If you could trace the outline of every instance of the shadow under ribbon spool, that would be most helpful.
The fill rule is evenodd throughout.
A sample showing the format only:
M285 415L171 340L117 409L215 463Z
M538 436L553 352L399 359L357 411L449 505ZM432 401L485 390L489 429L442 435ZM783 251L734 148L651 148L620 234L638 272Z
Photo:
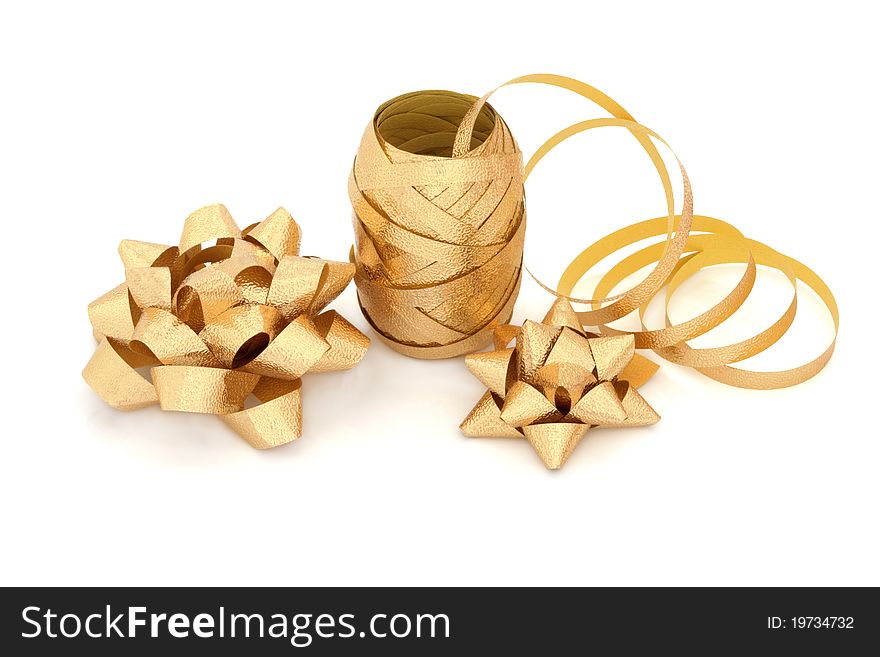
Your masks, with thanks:
M419 91L396 97L379 107L364 134L349 178L349 192L354 212L355 245L352 252L358 296L364 315L383 341L407 356L431 359L455 357L478 350L491 342L494 327L509 322L521 280L525 223L522 154L505 122L488 103L483 105L475 121L469 150L461 156L452 156L458 127L478 98L449 91Z

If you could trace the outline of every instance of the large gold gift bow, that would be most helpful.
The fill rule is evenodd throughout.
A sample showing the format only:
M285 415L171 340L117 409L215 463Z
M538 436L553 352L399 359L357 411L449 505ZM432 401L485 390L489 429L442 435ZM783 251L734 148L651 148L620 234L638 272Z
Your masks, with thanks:
M334 311L323 310L351 281L355 269L351 264L299 256L300 228L286 210L279 209L263 221L240 230L224 206L212 204L188 216L178 247L128 240L121 242L119 251L126 268L126 281L89 305L89 314L98 347L82 374L88 383L110 406L127 411L159 403L163 410L216 414L252 446L262 449L286 444L302 435L301 377L308 372L350 369L363 358L370 340ZM152 382L140 374L136 368L151 367ZM251 407L244 406L251 394L259 403Z
M535 279L545 289L570 301L590 305L592 309L576 313L583 325L597 326L602 335L632 334L637 348L648 348L669 361L692 367L715 380L734 386L757 389L770 389L794 385L813 377L831 359L839 326L839 313L833 294L821 278L805 265L743 235L730 224L707 216L694 216L692 192L686 172L678 159L684 190L682 214L675 214L673 191L667 168L652 139L668 146L657 134L636 122L626 110L608 96L583 82L557 75L539 74L518 77L502 85L541 83L566 89L587 98L610 113L612 117L583 121L558 132L538 148L524 168L524 180L547 153L570 136L600 127L621 127L629 130L648 154L660 178L667 202L667 216L628 226L603 238L584 250L565 270L555 290ZM790 327L797 309L797 280L812 288L828 308L836 329L830 345L818 357L790 370L768 372L750 371L729 366L759 353L776 343ZM729 345L705 349L692 349L686 342L706 333L733 315L752 291L758 264L778 269L788 277L793 287L792 303L772 325L748 339ZM729 263L745 263L747 267L740 281L724 299L699 316L674 326L668 315L669 298L684 281L706 267ZM575 285L601 260L630 245L665 233L666 240L630 255L605 274L594 289L593 299L571 297ZM460 157L467 151L475 121L493 90L478 100L461 121L451 156ZM649 303L665 288L667 310L664 329L648 330L642 319ZM640 283L623 293L607 297L619 282L653 263L655 268ZM643 331L625 332L606 325L629 314L638 309Z

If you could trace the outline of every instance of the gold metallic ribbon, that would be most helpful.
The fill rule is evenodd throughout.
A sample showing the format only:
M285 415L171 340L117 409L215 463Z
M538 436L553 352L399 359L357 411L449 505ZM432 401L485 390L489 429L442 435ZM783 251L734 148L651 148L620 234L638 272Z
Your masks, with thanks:
M596 326L601 335L627 334L607 325L637 310L643 319L646 307L664 289L667 308L672 295L685 280L704 268L727 263L746 263L743 277L722 301L690 320L674 326L667 315L665 328L632 332L635 348L649 348L668 361L692 367L717 381L740 387L763 389L791 386L814 376L831 358L839 322L838 308L830 289L814 272L801 263L749 238L724 221L694 214L692 192L687 174L679 160L684 190L682 212L676 215L674 192L667 168L654 142L666 143L653 131L636 122L627 111L607 95L582 82L557 75L537 74L513 79L501 86L524 83L542 83L572 91L600 106L612 116L577 123L555 134L535 152L523 170L523 181L546 154L565 139L590 129L613 127L627 129L649 155L664 188L667 216L627 226L588 246L566 269L555 289L538 281L546 290L570 301L589 305L591 309L577 312L581 325ZM835 338L822 354L798 367L780 372L756 372L730 366L770 347L789 329L797 309L797 280L811 286L827 307L835 325ZM758 264L782 271L793 284L792 302L776 321L751 338L729 345L707 349L692 349L686 342L711 330L733 315L753 289ZM362 264L361 252L374 246L379 253L443 266L442 254L421 252L421 244L404 240L371 240L363 250L359 234L355 256L361 300L374 326L386 327L385 339L408 355L424 355L418 349L402 349L396 333L397 319L410 313L392 296L384 296L381 303L368 305L374 295L367 282L384 281L383 257L371 260L372 270ZM459 121L450 149L435 153L430 171L437 172L433 188L441 188L449 181L439 160L451 163L484 156L473 149L481 135L479 126L493 90L474 103ZM626 257L602 277L589 300L571 296L578 281L602 259L640 240L665 235L665 240ZM435 308L450 303L442 287L423 288L420 308ZM644 280L624 293L608 296L619 282L649 265L654 266ZM442 214L424 215L425 230L443 231L444 218ZM426 324L418 339L422 345L437 337ZM358 154L359 161L365 144L378 132L374 118ZM467 299L480 289L457 287L453 292ZM430 124L422 124L419 139L431 142ZM482 339L459 343L469 351L478 347ZM465 352L441 348L436 358ZM413 221L404 209L393 221ZM367 158L359 164L368 169L377 161ZM446 148L449 128L444 126L443 143ZM353 175L353 203L357 197L356 179ZM355 203L356 227L361 213ZM417 180L421 186L430 181L423 176ZM470 308L458 298L463 313ZM405 175L397 183L404 186L408 179ZM497 124L504 122L491 110ZM482 326L485 330L503 319ZM468 325L462 317L459 325ZM420 161L410 153L410 160Z
M89 314L98 347L82 374L87 382L110 406L127 411L158 403L163 410L216 414L254 447L262 449L286 444L302 435L301 376L308 372L350 369L361 360L370 340L333 310L321 312L350 282L355 271L352 264L299 256L301 230L289 213L280 208L263 221L240 230L224 206L210 205L188 216L178 247L126 240L118 248L125 267L126 281L89 305ZM151 381L139 373L138 368L150 368ZM246 408L251 395L258 403Z
M658 422L659 416L635 389L656 373L657 364L634 353L634 339L632 335L601 336L583 331L580 321L567 299L558 298L541 323L527 320L522 327L502 326L495 330L495 350L467 355L465 361L469 369L488 389L461 425L462 432L469 437L506 437L527 439L548 469L559 469L591 428L645 426ZM512 339L516 342L514 348L506 348Z
M523 198L521 153L504 121L485 103L474 114L465 152L450 158L461 120L476 101L475 97L443 91L422 91L401 96L381 105L365 132L349 179L349 192L354 211L355 246L352 253L360 302L365 316L383 341L406 355L424 358L448 358L477 350L491 341L493 327L509 321L520 284L525 216Z

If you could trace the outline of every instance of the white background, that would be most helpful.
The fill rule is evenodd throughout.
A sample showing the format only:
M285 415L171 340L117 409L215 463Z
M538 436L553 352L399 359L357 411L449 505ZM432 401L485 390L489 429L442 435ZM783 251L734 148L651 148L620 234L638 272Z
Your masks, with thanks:
M864 3L741 3L722 10L709 3L559 3L543 2L184 3L23 3L0 10L0 213L4 226L2 322L4 416L0 460L0 583L149 585L514 584L879 584L876 281L878 151L875 20ZM449 88L478 95L515 75L553 71L577 77L607 92L672 144L692 175L697 211L718 216L817 269L837 295L843 320L837 353L825 371L805 385L770 393L732 389L666 363L642 392L664 418L654 428L591 431L561 472L546 471L526 441L466 440L457 426L483 392L461 360L429 362L406 359L377 342L351 372L309 376L304 382L305 437L269 453L253 450L216 418L158 411L117 412L104 405L79 376L94 347L85 305L124 278L115 248L122 237L175 244L185 215L208 202L225 202L242 227L285 205L304 227L304 253L345 260L352 237L345 179L360 137L376 106L394 95L419 88ZM552 282L572 255L612 229L663 213L662 198L647 160L621 131L578 137L547 158L529 181L528 264ZM502 90L493 101L528 154L556 129L602 113L583 100L532 85ZM790 367L821 353L832 334L826 311L804 290L796 326L777 348L754 360L753 367ZM762 271L756 293L730 326L694 344L719 344L765 328L789 303L784 280ZM671 309L680 321L703 309L738 278L736 267L690 282ZM527 282L514 319L541 318L552 299ZM366 331L352 287L333 306Z

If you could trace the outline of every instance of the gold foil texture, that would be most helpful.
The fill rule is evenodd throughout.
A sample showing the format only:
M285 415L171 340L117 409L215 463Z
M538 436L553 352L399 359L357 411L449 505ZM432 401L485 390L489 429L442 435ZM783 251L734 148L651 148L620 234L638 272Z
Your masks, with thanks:
M541 145L524 166L521 180L514 177L505 153L486 146L499 131L516 148L502 119L485 103L494 90L478 100L449 92L419 92L394 99L379 108L362 141L350 181L350 194L355 210L357 282L363 310L381 337L402 353L423 357L445 357L473 351L486 342L485 335L508 319L515 296L497 295L497 291L511 289L513 263L519 264L523 222L510 242L497 241L497 248L515 247L499 265L497 257L478 249L481 243L462 224L462 217L483 220L469 208L461 218L457 212L471 203L473 189L480 190L479 181L512 181L517 187L552 149L573 135L600 128L625 129L638 141L656 169L666 198L666 216L627 226L600 239L573 260L555 288L538 281L549 293L590 308L576 312L580 325L594 327L600 335L631 335L635 348L651 349L666 360L689 367L711 378L738 387L766 389L795 385L817 374L832 357L840 318L833 294L821 278L803 264L747 237L727 222L694 213L692 190L686 171L678 160L684 191L679 215L670 175L656 144L669 145L607 95L581 81L556 75L536 74L513 79L505 84L537 83L566 89L596 104L611 116L584 120L557 132ZM826 305L834 323L835 337L819 356L793 369L762 373L732 366L774 345L789 328L797 311L797 281L810 285ZM626 332L611 328L609 324L636 311L641 319L649 303L662 292L667 302L682 282L704 268L727 263L746 264L742 278L724 299L688 321L674 325L667 315L663 328ZM758 265L779 269L792 282L792 302L774 322L745 341L709 349L692 349L687 341L707 333L733 315L753 290ZM604 275L588 299L572 296L575 285L602 260L641 240L666 235L664 240L628 255ZM651 270L641 282L622 293L612 294L619 282L647 267ZM502 202L486 221L505 226ZM425 204L424 193L441 203ZM560 233L559 240L571 240L573 236ZM455 98L454 110L446 101Z
M512 331L500 332L493 351L467 355L465 361L469 369L489 389L460 426L462 430L469 437L507 437L527 439L547 467L554 470L561 467L588 430L599 427L644 426L658 422L659 416L635 389L656 371L657 365L634 353L634 338L630 335L604 337L584 332L571 305L565 299L558 299L541 323L527 321ZM507 349L510 340L515 338L515 346Z
M506 124L489 105L483 105L475 117L466 148L452 154L459 124L477 98L446 91L424 91L403 95L382 105L365 131L349 178L349 193L354 211L355 244L352 255L359 298L364 314L382 340L401 353L420 358L445 358L469 353L490 343L494 327L509 321L520 284L525 215L523 198L521 153Z
M321 312L347 285L355 274L353 264L299 256L301 229L285 209L278 209L265 220L240 231L224 205L210 205L195 212L186 219L179 247L124 240L118 248L125 267L126 281L89 305L89 316L99 345L83 372L84 379L109 405L125 411L159 403L163 410L216 414L252 446L261 449L283 445L299 437L302 429L301 377L308 372L349 369L362 360L370 340L333 310ZM150 380L137 370L149 366Z

